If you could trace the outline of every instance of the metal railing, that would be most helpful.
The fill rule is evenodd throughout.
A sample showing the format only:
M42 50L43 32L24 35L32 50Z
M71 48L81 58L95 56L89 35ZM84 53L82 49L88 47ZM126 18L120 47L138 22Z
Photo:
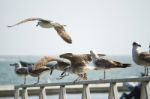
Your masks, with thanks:
M67 85L83 85L82 94L82 95L81 99L91 99L90 89L89 84L102 84L109 83L110 85L108 95L108 99L119 99L117 83L130 82L138 82L142 84L141 91L141 95L140 99L150 99L150 77L143 77L141 78L132 78L116 79L99 80L83 81L79 81L74 83L72 82L53 83L43 84L37 84L25 85L21 85L15 86L15 88L14 95L15 99L19 99L20 97L20 92L22 92L22 97L21 95L22 99L28 99L28 88L33 87L39 87L40 89L39 95L39 99L46 99L46 87L53 86L60 86L59 99L67 99L66 88Z

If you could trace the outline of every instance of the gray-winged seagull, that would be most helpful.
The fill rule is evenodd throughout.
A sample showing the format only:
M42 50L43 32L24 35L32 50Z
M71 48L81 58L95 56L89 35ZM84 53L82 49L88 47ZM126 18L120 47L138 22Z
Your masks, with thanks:
M15 64L10 64L10 66L15 66L15 73L20 76L23 76L24 78L24 84L26 84L26 75L27 77L29 73L28 72L28 67L22 67L20 63L13 63Z
M67 25L62 25L56 22L50 21L51 20L47 20L40 18L29 18L24 20L23 20L13 25L7 26L9 27L13 27L20 24L30 21L36 21L37 19L38 22L36 26L40 25L42 28L54 28L60 36L64 41L70 44L72 43L72 39L71 38L66 31L64 27L65 26Z
M141 49L141 45L136 42L133 42L132 46L133 44L132 52L132 56L133 60L136 64L141 65L145 67L145 73L144 71L145 75L149 76L148 75L148 66L150 66L150 54L147 50L147 52L145 51L144 53Z

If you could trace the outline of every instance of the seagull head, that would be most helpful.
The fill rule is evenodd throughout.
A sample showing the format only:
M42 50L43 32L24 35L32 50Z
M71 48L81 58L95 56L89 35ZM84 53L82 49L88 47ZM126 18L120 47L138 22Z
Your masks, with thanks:
M10 66L20 67L20 64L18 63L13 63L15 64L10 64Z
M97 56L95 52L92 50L90 50L90 55L97 57L95 56Z
M99 57L91 50L90 49L90 54L92 59L95 59Z
M141 45L139 43L135 42L133 42L133 47L141 47Z

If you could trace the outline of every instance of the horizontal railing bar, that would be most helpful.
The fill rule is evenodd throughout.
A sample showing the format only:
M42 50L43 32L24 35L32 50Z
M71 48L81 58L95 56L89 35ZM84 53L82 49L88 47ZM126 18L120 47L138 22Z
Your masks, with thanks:
M145 81L150 81L150 77L142 77L138 78L129 78L117 79L113 79L99 80L90 80L84 81L70 82L65 82L53 83L41 84L37 84L23 85L19 85L15 86L15 88L19 88L30 87L39 87L46 86L44 87L49 86L55 86L70 85L77 85L90 84L94 84L109 83L113 83L128 82L145 82L143 81L147 82Z

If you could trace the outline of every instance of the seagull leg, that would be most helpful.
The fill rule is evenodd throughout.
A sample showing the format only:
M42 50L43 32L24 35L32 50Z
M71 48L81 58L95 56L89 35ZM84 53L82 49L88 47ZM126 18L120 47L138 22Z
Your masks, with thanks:
M69 72L68 75L66 73L70 66L68 66L68 68L67 66L61 74L60 78L57 79L61 79L64 78L64 77L69 75Z
M104 68L104 79L106 79L106 72Z
M72 82L75 83L80 80L80 77L79 77Z
M149 75L149 69L148 71L149 68L147 66L148 77Z
M87 80L87 74L86 73L82 74L85 76L83 76L84 80Z
M50 73L51 76L54 70L54 67L52 67Z
M82 74L78 74L78 78L73 81L73 83L75 83L81 79L82 78L83 80L83 75Z
M148 76L148 67L146 67L146 76Z
M33 84L38 84L39 82L40 78L39 75L36 83Z
M38 76L38 79L37 84L38 84L40 80L40 76Z
M24 84L26 84L26 76L24 76Z
M143 76L146 76L147 75L146 70L146 66L143 68L145 69L144 73L145 75Z

